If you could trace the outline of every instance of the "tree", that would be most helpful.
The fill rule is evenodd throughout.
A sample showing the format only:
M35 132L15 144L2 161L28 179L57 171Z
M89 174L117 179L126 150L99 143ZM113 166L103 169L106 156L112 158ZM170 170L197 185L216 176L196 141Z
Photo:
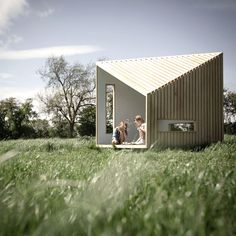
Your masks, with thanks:
M88 106L82 110L80 114L79 121L78 131L81 136L95 136L96 118L96 110L95 106Z
M0 109L0 139L3 139L7 137L8 135L8 131L6 122L5 117L5 116L4 112Z
M62 56L57 58L53 57L47 59L46 63L44 68L39 70L39 74L41 75L41 78L47 82L46 93L45 95L39 95L40 100L42 101L45 107L45 111L55 117L61 116L69 125L69 136L73 138L75 130L75 125L78 120L78 117L83 108L90 105L94 105L95 77L94 65L89 64L85 66L78 64L70 65Z
M7 98L7 99L0 101L0 130L3 131L0 138L13 138L28 137L32 134L33 130L31 126L30 125L31 120L37 117L37 113L33 110L32 99L28 99L23 103L21 103L14 98Z
M40 138L46 138L50 137L50 130L52 129L49 124L48 120L44 119L36 119L31 122L32 128L33 126L35 136L33 137Z
M232 119L235 119L236 115L236 93L228 90L226 89L224 89L224 112L225 120L227 123L231 122Z
M58 113L58 114L53 116L51 120L52 122L52 129L50 131L50 136L64 138L66 138L70 136L70 128L68 123L67 120L64 119L62 115Z
M236 124L235 120L236 116L236 93L228 90L226 89L224 89L224 118L225 122L224 127L224 132L228 134L236 134Z

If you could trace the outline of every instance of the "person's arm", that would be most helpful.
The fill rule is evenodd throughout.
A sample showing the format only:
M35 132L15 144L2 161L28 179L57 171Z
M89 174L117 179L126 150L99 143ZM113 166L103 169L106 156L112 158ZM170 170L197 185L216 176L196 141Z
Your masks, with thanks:
M145 133L146 131L146 125L144 124L142 124L139 129L140 130Z

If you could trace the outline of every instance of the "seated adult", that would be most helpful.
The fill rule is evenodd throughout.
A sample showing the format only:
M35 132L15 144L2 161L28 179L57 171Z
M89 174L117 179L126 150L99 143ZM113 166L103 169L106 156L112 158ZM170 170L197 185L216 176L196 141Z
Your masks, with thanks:
M135 142L134 143L134 144L138 144L140 145L145 144L145 140L146 128L146 123L145 123L143 118L141 117L143 116L137 115L135 118L134 122L136 127L137 127L137 129L139 132L139 137L137 141Z
M121 121L118 126L114 129L112 139L112 144L118 145L116 144L123 144L121 143L125 142L127 135L128 135L127 130L127 123L126 123L123 121Z

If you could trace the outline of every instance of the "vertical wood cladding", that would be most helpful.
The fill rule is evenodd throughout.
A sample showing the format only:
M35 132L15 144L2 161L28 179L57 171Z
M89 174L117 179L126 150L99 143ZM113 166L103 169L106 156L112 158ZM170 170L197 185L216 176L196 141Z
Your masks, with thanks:
M166 85L147 95L147 103L148 107L147 112L147 124L150 128L148 133L148 146L156 144L163 146L191 146L211 143L212 142L223 141L223 53L217 56ZM158 125L158 120L180 120L195 121L195 131L191 132L180 132L176 131L160 132Z

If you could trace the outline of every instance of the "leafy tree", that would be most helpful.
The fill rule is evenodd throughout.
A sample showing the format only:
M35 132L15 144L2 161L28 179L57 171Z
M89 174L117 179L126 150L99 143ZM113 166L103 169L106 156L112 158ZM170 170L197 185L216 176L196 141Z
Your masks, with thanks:
M82 110L80 114L79 121L78 131L81 136L95 136L96 118L96 110L95 106L88 106Z
M35 136L33 137L42 138L46 138L50 137L50 130L52 129L49 124L48 120L44 119L36 119L31 122L32 128L33 126Z
M230 123L225 123L224 126L224 133L229 134L236 134L236 122L228 122Z
M228 123L232 121L232 119L235 119L236 115L236 93L228 90L226 89L224 89L224 111L225 121Z
M47 59L45 67L39 70L39 74L41 75L41 78L47 82L46 93L45 95L39 95L40 100L43 102L46 112L54 117L59 117L65 121L66 121L69 127L69 136L72 137L75 135L75 125L78 120L80 113L84 107L94 104L95 76L94 66L90 64L83 66L82 64L78 64L70 65L62 56L57 58L53 57Z
M224 127L224 132L228 134L236 134L236 124L235 120L236 116L236 93L228 90L226 89L224 89L224 118L225 122Z
M8 135L8 131L5 118L5 115L1 109L0 112L0 139L3 139L7 137Z
M13 138L28 137L32 134L33 130L30 126L30 124L31 120L37 117L37 113L33 110L32 99L28 99L23 103L21 103L14 98L7 98L7 99L0 101L0 124L1 122L0 128L3 132L3 133L0 138Z
M62 115L58 114L57 116L54 115L52 119L52 128L50 130L50 136L55 137L65 138L70 137L70 128L68 123L65 119L64 120Z

